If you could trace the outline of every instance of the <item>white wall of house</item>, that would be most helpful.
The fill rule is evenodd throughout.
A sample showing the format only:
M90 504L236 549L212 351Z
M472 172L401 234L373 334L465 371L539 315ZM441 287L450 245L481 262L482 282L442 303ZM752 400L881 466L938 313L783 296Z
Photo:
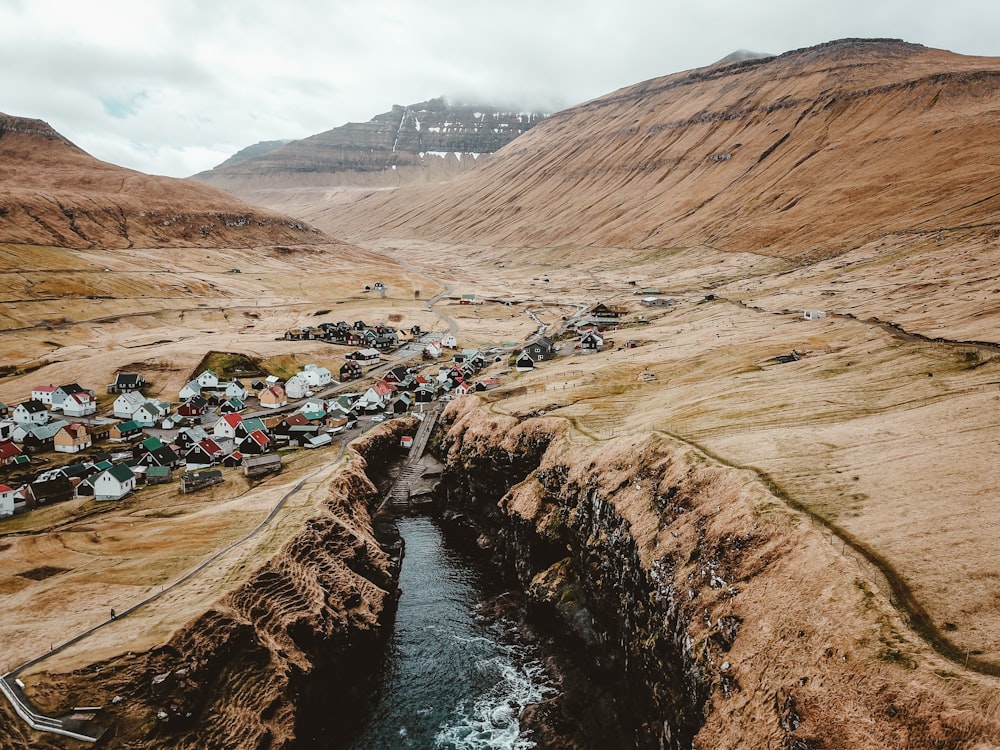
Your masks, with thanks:
M12 411L12 417L14 421L20 424L29 424L40 425L45 424L49 421L50 414L47 409L34 412L29 412L21 403Z
M206 370L197 376L196 381L204 388L216 388L219 384L219 380L217 374L216 374L210 370Z
M127 392L119 395L116 399L113 405L113 412L114 416L120 419L131 419L135 411L145 403L146 399L141 393L135 392Z
M136 481L134 476L123 482L119 481L106 470L94 480L95 500L104 500L119 499L127 495L135 489Z
M302 372L298 373L298 377L302 378L306 383L313 387L317 387L329 385L333 379L331 371L327 368L318 366L314 364L306 364Z
M310 385L301 377L300 373L288 379L285 384L285 391L288 398L295 399L305 398L310 393Z
M90 415L96 413L96 399L92 397L89 393L75 394L65 399L63 403L63 413L67 416L77 417Z

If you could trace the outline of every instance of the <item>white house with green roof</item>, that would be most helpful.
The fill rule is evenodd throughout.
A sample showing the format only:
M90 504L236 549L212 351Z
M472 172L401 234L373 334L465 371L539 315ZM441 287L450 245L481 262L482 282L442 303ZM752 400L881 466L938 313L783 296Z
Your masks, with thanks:
M94 495L96 500L100 501L121 499L136 489L136 476L130 467L125 464L120 463L113 465L92 479L91 483L94 489Z

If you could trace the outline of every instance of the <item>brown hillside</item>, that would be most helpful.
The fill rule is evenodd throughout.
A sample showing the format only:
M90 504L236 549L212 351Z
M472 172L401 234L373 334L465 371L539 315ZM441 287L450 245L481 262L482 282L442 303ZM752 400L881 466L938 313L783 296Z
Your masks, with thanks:
M1000 139L997 90L1000 60L964 56L901 42L846 40L768 58L694 70L644 82L559 113L517 139L482 169L439 189L401 194L378 192L353 205L309 212L322 226L355 236L404 232L427 239L494 245L539 247L569 243L600 247L658 247L708 245L726 251L746 251L802 260L829 257L893 232L929 232L994 224L1000 208L1000 182L995 145Z
M105 247L110 248L181 246L213 247L327 241L303 223L275 213L250 206L218 190L190 181L147 175L96 160L41 121L0 114L0 237L6 242L79 248Z

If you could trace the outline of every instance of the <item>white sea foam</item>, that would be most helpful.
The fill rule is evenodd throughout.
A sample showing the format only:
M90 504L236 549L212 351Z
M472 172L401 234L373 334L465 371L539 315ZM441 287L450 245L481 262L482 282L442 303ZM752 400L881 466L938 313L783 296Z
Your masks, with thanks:
M495 685L480 696L461 701L456 708L452 719L445 723L435 738L435 747L450 750L525 750L536 746L532 740L521 736L519 718L522 710L528 705L539 702L556 691L545 683L545 670L539 662L530 662L519 666L505 657L494 657L478 665L486 673L493 673L497 679Z

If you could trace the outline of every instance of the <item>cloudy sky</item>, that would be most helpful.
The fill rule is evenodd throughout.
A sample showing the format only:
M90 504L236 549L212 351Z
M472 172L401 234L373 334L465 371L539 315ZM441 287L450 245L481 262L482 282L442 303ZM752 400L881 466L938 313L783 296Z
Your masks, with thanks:
M971 55L1000 56L1000 4L994 0L847 0L817 4L791 0L395 0L0 0L0 112L46 120L65 136L100 159L151 173L184 176L213 167L244 146L263 140L305 137L349 122L366 121L398 104L411 104L444 95L455 100L495 102L524 109L557 110L640 81L712 63L739 48L773 54L845 37L891 37Z

